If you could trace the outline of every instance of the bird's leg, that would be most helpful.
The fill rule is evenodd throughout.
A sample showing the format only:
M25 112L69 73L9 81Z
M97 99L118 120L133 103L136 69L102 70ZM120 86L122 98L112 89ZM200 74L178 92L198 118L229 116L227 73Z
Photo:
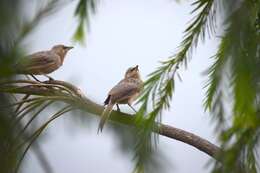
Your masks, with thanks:
M54 79L51 77L45 74L43 75L49 79L49 81L53 81Z
M120 109L119 105L117 104L116 103L117 109L117 111L121 112Z
M42 82L41 81L37 79L34 75L30 74L31 77L38 82Z
M138 112L134 109L130 103L128 103L128 106L136 113Z
M27 80L31 80L29 76L27 75L25 75L25 76Z
M15 113L16 115L14 116L17 116L20 109L23 105L25 103L19 103L21 104L17 105L17 107L15 111ZM29 93L28 95L27 93L22 99L22 101L24 101L30 97Z

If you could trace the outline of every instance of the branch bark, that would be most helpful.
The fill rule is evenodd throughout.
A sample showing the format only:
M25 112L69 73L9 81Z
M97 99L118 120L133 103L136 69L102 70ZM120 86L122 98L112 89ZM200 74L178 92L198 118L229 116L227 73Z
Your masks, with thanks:
M21 87L17 86L21 81L17 81L1 82L0 85L0 92L7 93L23 94L27 94L39 96L57 96L54 94L61 95L57 92L57 88L53 93L50 86L52 85L55 86L59 85L65 87L71 91L75 94L75 99L77 99L73 101L67 100L59 100L64 101L74 105L84 110L89 113L91 113L95 115L100 116L104 108L104 107L96 103L88 98L82 93L80 89L69 83L62 81L52 80L54 81L47 81L43 83L47 85L45 87L41 85L34 84L36 85L31 85L32 82L24 80L26 81L22 81L23 84L31 84L27 85ZM192 146L214 158L217 159L217 155L222 150L217 146L205 139L199 136L189 132L167 125L158 123L158 130L154 132L166 137L180 141ZM112 111L110 118L110 120L117 123L121 123L126 125L135 126L135 119L134 115L128 114L121 112L116 111Z

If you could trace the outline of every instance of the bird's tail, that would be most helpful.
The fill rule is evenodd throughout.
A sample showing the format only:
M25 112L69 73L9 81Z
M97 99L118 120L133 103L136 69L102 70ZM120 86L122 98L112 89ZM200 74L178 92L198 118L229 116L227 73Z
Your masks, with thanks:
M100 120L98 128L98 133L99 131L102 132L105 122L106 122L110 115L113 107L114 105L115 104L110 104L112 103L108 104L106 108L104 110L101 116L101 120Z

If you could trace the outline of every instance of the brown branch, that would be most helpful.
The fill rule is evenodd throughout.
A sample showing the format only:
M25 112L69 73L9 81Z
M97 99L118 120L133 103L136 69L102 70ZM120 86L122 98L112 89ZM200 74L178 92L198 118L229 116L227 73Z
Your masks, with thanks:
M192 146L214 158L217 159L217 154L221 151L219 147L200 137L192 133L164 124L158 124L158 130L154 132L166 137L180 141ZM75 95L74 100L72 101L65 100L67 102L84 110L89 113L96 114L94 115L100 116L104 108L104 107L92 101L85 96L78 88L71 84L63 81L58 81L46 81L45 84L51 84L60 85L72 91ZM16 85L17 90L15 87L0 87L0 92L35 95L42 96L55 96L55 94L63 94L61 93L52 92L50 88L46 89L45 87L33 86L29 86L17 87ZM134 115L124 113L115 111L112 111L110 120L117 123L121 123L127 125L135 126ZM4 86L6 85L1 85Z
M221 152L220 151L220 148L205 139L202 138L192 133L167 125L162 124L161 128L160 129L160 134L167 137L180 141L193 146L203 152L214 158L216 158L217 153Z

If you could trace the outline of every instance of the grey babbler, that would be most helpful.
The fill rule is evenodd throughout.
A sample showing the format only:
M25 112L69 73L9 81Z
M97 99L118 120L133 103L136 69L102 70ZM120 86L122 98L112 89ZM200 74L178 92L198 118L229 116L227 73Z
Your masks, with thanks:
M104 103L107 107L104 110L101 116L101 118L98 129L98 133L100 130L102 133L102 130L107 119L108 119L114 105L116 104L119 111L119 107L118 104L127 104L136 112L134 108L132 107L132 103L139 95L143 86L143 82L141 79L139 72L138 65L134 67L131 67L127 70L123 79L109 91L108 95Z
M46 75L56 70L62 66L66 55L69 50L73 48L73 47L60 44L54 46L49 50L37 52L20 59L14 66L14 70L16 74L23 74L28 75L26 74L33 76L33 78L37 80L33 75L43 75L49 78L49 79L53 79L50 77Z

